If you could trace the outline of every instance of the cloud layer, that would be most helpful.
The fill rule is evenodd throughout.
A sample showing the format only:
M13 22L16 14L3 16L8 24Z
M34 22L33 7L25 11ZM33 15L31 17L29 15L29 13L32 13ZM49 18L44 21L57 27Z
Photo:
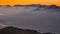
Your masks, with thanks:
M40 8L40 10L34 10L38 7L27 7L29 8L23 7L13 7L9 8L8 6L8 8L2 7L0 7L0 20L1 22L4 21L3 24L14 26L21 28L31 29L38 30L40 32L55 32L59 34L60 30L60 9L52 9Z

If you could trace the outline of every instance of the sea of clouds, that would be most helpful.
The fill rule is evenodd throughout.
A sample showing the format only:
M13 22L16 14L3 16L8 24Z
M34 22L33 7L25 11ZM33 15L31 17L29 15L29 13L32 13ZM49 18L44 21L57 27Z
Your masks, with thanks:
M25 29L23 28L28 29L32 29L36 30L40 32L55 32L59 34L60 32L60 9L56 8L58 9L47 8L49 9L44 8L40 8L40 10L36 10L37 7L27 7L29 8L23 7L6 7L8 8L4 7L0 7L0 20L1 22L0 23L7 25L13 26L21 28ZM4 21L4 22L3 23L3 21Z

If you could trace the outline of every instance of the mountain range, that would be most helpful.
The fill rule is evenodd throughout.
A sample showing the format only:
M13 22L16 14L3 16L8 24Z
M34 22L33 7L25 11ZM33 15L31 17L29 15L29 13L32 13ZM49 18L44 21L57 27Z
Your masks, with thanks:
M44 5L36 4L24 5L20 5L18 4L13 6L7 5L3 5L6 7L25 7L23 6L28 7L41 7L39 8L45 7L56 8L60 8L60 6L53 5L49 5L48 7L48 5ZM0 7L3 7L1 4Z
M19 4L12 6L8 5L2 6L0 4L0 7L4 7L6 8L10 7L8 8L14 7L18 8L19 7L25 7L25 9L28 9L30 7L34 7L37 8L32 11L36 11L41 9L39 8L45 8L45 10L50 9L60 9L60 6L53 5L47 6L49 5L43 5L37 4L25 5L17 5Z

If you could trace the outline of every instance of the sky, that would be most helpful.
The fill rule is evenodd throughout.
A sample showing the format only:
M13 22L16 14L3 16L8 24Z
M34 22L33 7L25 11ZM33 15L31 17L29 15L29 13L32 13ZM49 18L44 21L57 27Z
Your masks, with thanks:
M55 4L59 6L60 6L60 0L0 0L0 4L3 5L7 5L7 4L11 5L20 4L24 5L29 4L41 4L48 5Z

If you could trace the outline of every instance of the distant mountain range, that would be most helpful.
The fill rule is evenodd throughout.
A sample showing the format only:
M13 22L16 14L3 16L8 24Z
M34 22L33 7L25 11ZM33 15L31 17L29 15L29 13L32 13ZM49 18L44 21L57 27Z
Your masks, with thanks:
M5 5L5 7L41 7L39 8L44 7L55 8L60 8L59 6L53 5L48 6L46 5L34 4L30 4L32 5L16 5L12 6L8 5ZM3 7L1 4L0 7Z
M8 5L2 6L1 4L0 7L10 8L13 7L19 8L17 7L25 7L23 8L28 9L30 7L36 8L32 11L40 11L41 8L44 8L44 10L53 9L60 9L60 7L55 5L49 5L51 6L45 5L36 4L32 4L30 5L16 5L12 6Z

